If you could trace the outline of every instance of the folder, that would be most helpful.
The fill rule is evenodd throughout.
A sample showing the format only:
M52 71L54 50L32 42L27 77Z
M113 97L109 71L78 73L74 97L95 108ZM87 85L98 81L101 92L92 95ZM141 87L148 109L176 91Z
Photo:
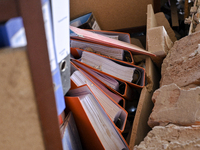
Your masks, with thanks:
M55 0L51 0L52 18L53 30L54 40L56 55L57 62L59 66L61 77L63 89L63 93L66 94L70 87L70 48L69 44L70 40L69 21L70 16L69 13L69 0L63 0L59 1Z
M50 64L52 75L54 87L55 97L56 100L57 112L59 116L63 111L65 108L65 103L63 90L62 85L61 77L59 69L56 58L55 53L53 39L52 25L51 18L51 13L49 0L42 0L42 7L44 23L45 31L47 42L48 51L49 55Z
M89 51L101 56L104 57L114 60L117 59L119 61L123 61L125 63L130 63L134 64L133 56L131 52L127 50L122 50L124 49L118 48L110 47L99 44L94 43L86 41L79 40L73 39L71 39L70 42L70 47L73 48L78 48L80 50L85 51ZM75 53L71 54L75 57L77 56L80 57L77 51L73 50L75 51L70 51Z
M7 22L0 25L0 47L13 47L11 48L26 46L27 42L26 40L25 29L24 29L22 17L16 17L8 20Z
M129 150L129 147L121 134L116 128L112 121L109 118L105 112L105 111L99 103L97 99L90 90L87 85L85 85L76 89L70 90L69 91L65 97L66 104L73 113L78 130L80 134L80 138L82 142L83 149L92 150L102 150L107 149L105 150L121 149L119 150L125 149Z
M111 38L119 40L127 43L131 43L131 38L129 33L121 32L114 31L100 30L91 30L87 29L87 31L89 31L93 33L105 36Z
M87 85L91 90L97 98L97 99L102 106L105 110L111 120L112 121L113 121L120 132L123 132L124 130L128 114L125 109L118 104L112 97L110 94L105 92L105 86L102 90L98 85L97 81L95 82L90 79L90 76L88 76L81 70L77 68L72 63L71 67L74 68L72 74L70 78L76 85L76 87L81 87L79 86ZM122 99L123 104L124 103L124 99ZM117 97L116 95L115 97Z
M70 21L70 25L80 28L85 29L101 30L101 29L93 13L91 12L89 13L88 13L84 15Z
M73 50L74 51L78 51L80 57L75 59L73 55L71 55L71 58L75 60L73 61L78 61L82 64L83 64L92 69L100 73L102 73L117 79L118 80L124 82L126 82L129 86L139 88L143 88L145 84L145 69L141 67L134 65L130 63L125 63L121 61L115 60L111 60L96 54L86 51L82 51L76 48L71 48L71 54L74 54ZM137 75L138 79L133 82L131 82L133 76L136 77ZM87 60L83 59L83 55L84 57L87 53ZM124 69L126 71L124 71L120 69ZM116 67L118 68L113 68ZM125 75L124 77L122 76ZM105 67L105 71L104 69Z
M88 78L95 84L97 84L95 85L99 87L97 88L99 88L110 97L113 99L111 100L113 100L122 107L125 108L125 99L123 98L119 95L113 92L103 84L98 80L86 71L78 66L78 65L75 64L77 63L74 63L71 61L72 66L77 67L78 67L77 69L79 70ZM118 87L118 82L117 85Z
M136 99L135 96L136 98L137 92L136 94L136 89L132 88L125 82L123 82L113 77L109 76L107 76L107 75L96 71L90 68L84 64L83 64L80 62L72 59L71 62L77 66L79 68L83 70L88 74L94 78L101 83L111 91L116 94L117 94L122 97L126 99L127 100L132 101ZM106 82L105 81L105 80L101 78L103 77L113 80L117 81L119 85L118 89L115 88Z
M70 26L71 31L73 31L74 32L70 34L70 38L83 40L84 41L90 41L96 43L103 44L101 45L111 46L124 49L124 50L128 50L132 52L134 54L141 54L149 56L155 57L156 55L141 48L132 44L122 41L110 38L99 34L88 31L84 29L80 29L72 26Z
M82 150L82 147L79 134L77 128L74 118L73 113L71 112L69 112L64 121L61 125L60 128L61 136L62 140L63 150L71 150L69 149L76 150Z

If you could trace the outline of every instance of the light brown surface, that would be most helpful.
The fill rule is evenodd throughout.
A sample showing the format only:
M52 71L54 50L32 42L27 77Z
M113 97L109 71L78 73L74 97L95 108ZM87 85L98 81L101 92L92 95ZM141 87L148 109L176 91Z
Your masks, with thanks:
M145 26L146 24L146 10L147 4L152 4L154 0L142 0L144 1L130 0L125 1L117 0L103 0L99 1L91 0L81 0L83 1L77 0L72 0L74 1L70 1L70 20L74 19L83 15L90 12L93 12L96 19L99 25L102 30L112 30L128 28L136 27L141 26Z
M172 83L172 84L162 86L162 87L155 91L153 95L152 100L154 103L154 107L148 121L149 126L151 127L158 126L156 125L164 126L170 123L180 125L186 126L187 125L191 125L200 124L200 96L199 98L200 92L200 87L192 88L188 90L186 90L179 88L176 84Z
M161 29L165 26L160 26L158 25L156 16L155 16L153 8L151 4L150 3L147 7L147 32L146 41L147 49L148 51L153 53L156 54L157 57L152 57L153 62L157 65L158 68L160 68L163 60L165 57L168 51L166 47L170 48L173 43L171 41L166 31L165 32L165 28L163 29ZM162 30L164 31L161 31Z
M171 27L168 21L163 12L157 12L159 13L155 13L155 17L157 22L157 26L164 26L165 30L166 30L168 35L172 41L174 43L177 39L175 35L175 33Z
M131 136L129 144L131 150L132 148L133 150L134 145L138 145L144 138L147 134L149 132L150 128L147 123L150 112L151 113L153 106L153 104L151 100L152 95L155 89L159 88L158 87L159 78L159 74L156 69L154 64L153 63L150 58L146 58L146 70L147 80L148 84L142 89L138 105L132 128Z
M5 150L11 149L24 150L36 150L36 149L40 150L45 149L44 144L37 107L34 95L33 87L27 57L26 50L25 48L11 49L6 48L0 50L0 84L1 82L0 90L0 100L1 110L0 117L1 123L0 127L1 135L0 149Z
M178 126L171 124L165 127L159 126L154 127L152 131L151 130L145 138L144 141L140 143L140 145L134 147L134 150L179 150L199 150L200 148L200 126L187 126L189 127Z
M170 50L167 56L163 61L161 73L162 77L160 82L160 86L167 85L173 83L177 84L179 87L184 88L188 88L195 87L200 85L200 48L198 48L198 44L200 43L200 32L196 32L192 34L183 38L178 41L176 41L174 45Z

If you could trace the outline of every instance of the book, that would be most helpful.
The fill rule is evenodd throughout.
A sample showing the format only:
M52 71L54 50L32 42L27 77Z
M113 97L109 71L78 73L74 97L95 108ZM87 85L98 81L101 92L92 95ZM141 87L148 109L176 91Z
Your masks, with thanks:
M83 144L83 149L96 149L100 150L104 149L108 150L119 149L119 150L126 149L128 150L129 148L126 142L120 132L116 129L114 124L113 123L109 118L100 104L96 98L89 89L87 85L83 85L85 86L78 87L77 89L69 90L69 91L65 97L66 104L70 109L73 112L80 136L81 140Z
M110 119L114 122L117 127L119 128L120 132L124 132L122 131L124 130L127 118L127 114L128 115L125 109L123 108L114 100L101 89L97 86L97 84L92 81L89 77L80 70L78 69L79 70L74 70L74 72L72 72L72 74L70 78L76 85L78 87L85 85L89 85L88 86L94 94L99 102L105 110L105 111L108 115Z
M74 32L70 34L70 38L83 40L84 41L90 41L96 43L103 44L101 45L111 46L124 49L124 50L128 50L132 52L134 54L141 54L153 57L156 57L156 55L141 48L135 45L122 41L114 39L98 34L92 32L84 29L80 29L72 26L70 26L70 30Z
M77 128L74 118L73 113L71 112L69 112L64 121L61 125L60 128L61 136L62 140L63 150L82 150L82 145L81 143L79 134Z

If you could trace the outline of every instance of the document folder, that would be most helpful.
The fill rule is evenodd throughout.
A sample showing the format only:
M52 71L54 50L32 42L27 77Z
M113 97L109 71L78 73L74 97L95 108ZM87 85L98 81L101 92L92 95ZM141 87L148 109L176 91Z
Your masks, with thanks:
M14 47L12 48L26 46L27 43L26 39L25 30L23 25L23 21L22 17L15 17L10 19L5 23L0 25L0 47Z
M85 29L101 30L97 22L97 21L94 16L92 12L89 13L77 18L70 21L70 25L80 28Z
M133 56L131 52L127 50L125 50L118 48L110 47L99 44L94 43L86 41L79 40L73 39L71 39L70 42L70 47L72 48L76 48L83 51L89 51L95 53L97 55L102 55L100 56L115 60L116 58L119 61L123 61L125 63L130 63L134 64ZM80 56L77 54L79 53L74 50L72 55L75 56Z
M60 126L60 130L62 139L63 150L71 150L69 149L76 150L82 150L82 147L79 134L77 128L74 118L73 113L71 112L69 112L66 117L63 124Z
M111 60L87 51L82 51L78 49L74 48L71 48L71 53L71 54L75 54L72 51L78 51L78 53L80 57L75 57L72 55L71 58L75 60L73 61L78 61L78 62L87 66L87 67L92 69L96 71L107 75L108 76L115 78L120 81L125 82L132 87L141 88L143 88L145 84L145 69L141 67L134 65L130 63L124 63L121 61L115 60ZM136 72L134 71L135 74L129 74L121 70L121 69L125 68L126 71L130 71L128 70L133 69L137 70ZM88 55L87 58L89 62L88 63L82 62L83 60L83 53L87 54ZM132 82L130 81L131 79L134 75L138 75L138 77L136 81ZM124 75L128 75L129 80L123 79L120 77L124 74ZM106 67L106 71L102 70ZM109 73L112 71L112 74ZM97 61L98 60L100 61Z
M69 0L65 0L59 1L55 0L51 0L52 18L53 29L54 39L55 49L57 62L59 66L62 82L63 89L63 93L66 94L70 87L70 48L69 44L70 40L69 22L70 18L69 11Z
M49 0L42 0L42 7L43 15L45 30L46 37L47 41L47 45L48 49L50 63L52 75L54 87L55 96L56 100L57 110L58 115L60 115L63 111L65 108L65 103L63 91L61 77L59 68L57 63L54 46L53 39L52 24L51 20L51 16L50 5Z
M110 150L117 149L121 150L124 149L128 150L129 148L126 142L120 132L116 129L114 124L113 123L108 117L104 110L96 98L90 90L87 85L85 85L76 89L70 90L67 94L65 98L66 104L73 113L78 130L80 134L81 142L82 140L83 149L92 150L105 150L103 149Z
M98 81L95 82L90 79L90 76L88 76L81 70L77 68L77 71L75 68L73 73L72 71L71 79L76 85L76 87L81 87L79 86L87 85L95 96L97 97L97 99L102 106L105 110L111 120L112 121L113 121L120 132L123 132L124 130L128 114L125 109L120 106L114 99L112 99L113 96L108 93L104 92L105 88L101 89L102 85L101 87L97 86L101 83L97 84ZM77 67L72 64L72 67ZM122 100L124 104L124 99L122 99ZM75 76L78 75L78 77ZM117 97L116 95L115 97Z
M117 94L122 97L126 99L127 100L131 101L135 99L135 89L130 87L126 82L119 81L119 80L113 77L107 76L107 75L96 71L90 68L84 64L83 64L80 62L72 59L71 62L77 66L79 68L83 70L98 81L100 82L111 91L116 94ZM99 76L107 78L114 80L116 80L117 81L119 85L118 89L113 88L113 86L109 86L111 85L107 83L101 78Z
M93 32L82 29L77 28L72 26L70 26L70 29L75 33L71 33L70 36L70 38L83 40L86 41L90 41L96 43L102 44L107 46L111 46L121 48L125 50L129 50L130 51L134 54L141 54L150 56L155 57L156 55L145 50L139 47L132 44L128 43L118 40L114 39L101 35L94 33Z

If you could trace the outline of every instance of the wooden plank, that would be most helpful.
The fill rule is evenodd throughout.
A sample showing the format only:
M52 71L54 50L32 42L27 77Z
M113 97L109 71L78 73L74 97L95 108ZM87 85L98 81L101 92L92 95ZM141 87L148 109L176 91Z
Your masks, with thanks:
M147 80L148 84L142 90L138 105L132 128L131 136L129 144L131 150L132 149L133 149L135 145L138 145L144 139L147 134L151 129L147 124L148 118L151 112L153 107L153 103L151 100L153 93L158 87L159 86L160 74L153 63L150 58L146 58L146 70Z
M23 18L26 33L27 41L27 49L28 57L30 65L31 73L34 86L36 100L37 102L40 119L42 128L43 135L46 149L51 150L62 150L61 136L60 133L58 120L55 99L53 85L51 72L49 58L45 33L43 17L42 12L41 0L20 0L19 3L20 13Z
M148 29L155 27L157 27L157 24L154 12L153 8L151 4L148 4L147 7L147 31L148 33Z
M0 0L0 14L1 14L0 18L0 22L3 22L11 18L19 16L19 14L16 0Z
M178 13L176 4L176 0L170 0L171 5L170 9L171 7L171 15L172 27L179 27L178 17Z

